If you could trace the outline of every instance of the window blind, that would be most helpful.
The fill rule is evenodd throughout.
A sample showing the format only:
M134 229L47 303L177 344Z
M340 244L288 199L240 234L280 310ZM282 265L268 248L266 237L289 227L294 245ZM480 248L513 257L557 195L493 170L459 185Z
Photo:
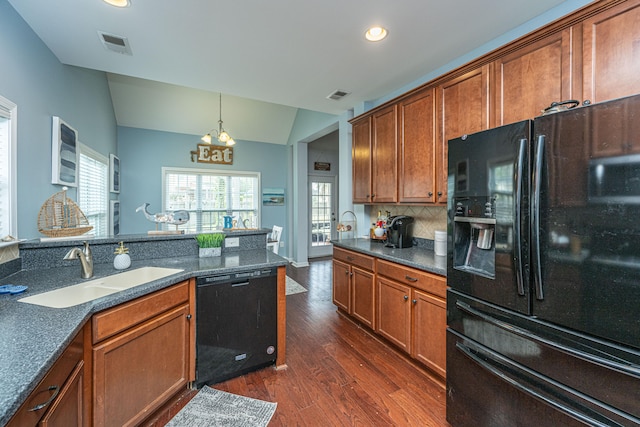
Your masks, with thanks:
M245 221L248 228L259 228L259 190L260 186L259 173L221 173L223 172L183 169L165 169L163 174L164 182L163 189L164 211L187 210L190 214L190 222L177 227L189 233L212 231L223 228L223 217L228 214L234 216L237 221ZM168 225L165 229L172 229L176 227Z
M79 178L78 189L78 204L90 223L94 227L93 231L96 236L105 236L109 234L108 197L108 162L107 158L85 146L81 145L78 178Z

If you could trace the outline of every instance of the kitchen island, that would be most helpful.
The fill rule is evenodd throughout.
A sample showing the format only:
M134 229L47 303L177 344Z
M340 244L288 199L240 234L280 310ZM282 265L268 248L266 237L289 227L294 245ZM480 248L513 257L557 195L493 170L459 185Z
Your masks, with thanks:
M23 269L0 280L0 284L25 285L29 287L26 293L15 295L2 295L0 302L0 381L0 425L5 425L75 337L94 314L174 285L182 281L204 275L238 272L248 269L282 267L288 263L285 259L262 247L252 247L243 250L225 251L221 257L197 258L197 249L190 248L196 243L183 237L175 242L189 247L193 255L139 259L134 256L130 269L142 267L167 267L183 270L176 274L85 303L67 308L59 309L19 302L25 296L38 294L81 282L79 266L76 262L50 268L37 268ZM284 273L278 282L278 341L285 333L284 292ZM108 276L119 272L110 262L95 263L93 279ZM284 351L278 353L278 364L284 364ZM264 232L256 239L266 245ZM66 242L52 244L52 246L75 244ZM26 251L38 245L26 244ZM105 242L110 247L117 240Z

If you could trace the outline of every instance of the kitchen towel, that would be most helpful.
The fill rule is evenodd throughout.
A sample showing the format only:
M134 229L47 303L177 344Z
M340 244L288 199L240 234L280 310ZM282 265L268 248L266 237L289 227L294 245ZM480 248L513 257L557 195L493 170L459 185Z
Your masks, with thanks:
M211 388L205 385L181 411L166 424L166 427L208 427L213 426L236 427L266 427L270 421L276 409L277 403L264 401L233 394Z

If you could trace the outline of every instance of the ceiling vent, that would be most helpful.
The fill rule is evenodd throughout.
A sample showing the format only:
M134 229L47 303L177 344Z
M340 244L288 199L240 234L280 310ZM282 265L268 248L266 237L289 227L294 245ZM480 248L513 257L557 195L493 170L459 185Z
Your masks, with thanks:
M127 38L120 36L103 32L98 30L99 37L104 47L108 50L118 53L128 55L132 55L132 51Z
M347 92L342 90L337 90L327 96L327 99L335 100L339 100L348 95L351 92Z

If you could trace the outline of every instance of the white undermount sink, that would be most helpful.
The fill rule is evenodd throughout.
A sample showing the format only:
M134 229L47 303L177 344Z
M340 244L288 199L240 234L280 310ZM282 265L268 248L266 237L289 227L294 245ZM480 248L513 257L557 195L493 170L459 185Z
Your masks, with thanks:
M184 270L178 269L158 267L142 267L135 269L61 288L51 291L23 298L17 301L55 308L65 308L80 304L124 290L172 275Z

